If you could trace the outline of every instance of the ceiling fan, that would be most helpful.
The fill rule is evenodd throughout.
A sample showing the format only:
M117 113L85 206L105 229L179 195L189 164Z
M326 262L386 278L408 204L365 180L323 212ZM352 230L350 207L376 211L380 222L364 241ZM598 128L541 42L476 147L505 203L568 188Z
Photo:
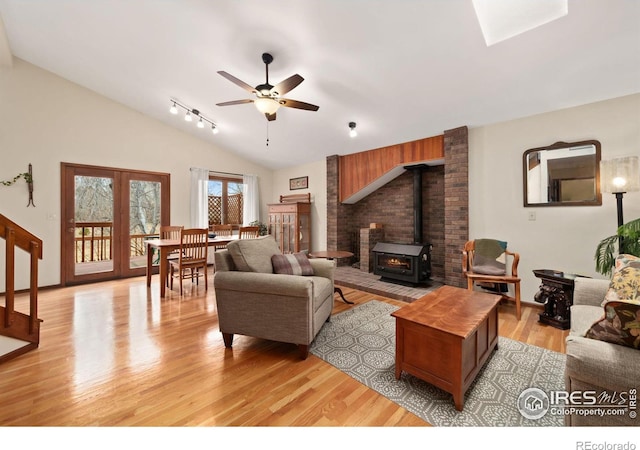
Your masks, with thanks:
M304 79L301 75L295 74L274 86L269 83L269 75L268 68L270 63L273 62L273 56L268 53L262 53L262 59L265 64L266 75L266 79L265 83L253 87L230 74L224 71L218 71L218 73L230 81L255 95L256 99L249 99L230 101L216 104L219 106L226 106L250 103L254 103L257 109L266 116L268 121L272 121L276 119L276 112L280 106L313 111L317 111L319 107L315 105L295 100L284 98L281 96L297 87Z

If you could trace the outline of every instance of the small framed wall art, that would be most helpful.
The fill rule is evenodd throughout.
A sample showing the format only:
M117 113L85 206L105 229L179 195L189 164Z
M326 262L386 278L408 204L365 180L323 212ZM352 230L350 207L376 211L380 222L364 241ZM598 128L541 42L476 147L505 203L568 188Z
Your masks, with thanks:
M299 177L290 179L290 190L307 189L308 187L308 176L302 176L304 177Z

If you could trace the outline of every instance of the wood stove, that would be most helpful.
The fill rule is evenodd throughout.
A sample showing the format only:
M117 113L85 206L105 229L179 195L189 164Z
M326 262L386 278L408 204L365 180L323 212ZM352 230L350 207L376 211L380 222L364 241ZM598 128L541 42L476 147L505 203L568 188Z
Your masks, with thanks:
M374 261L374 274L381 276L381 280L406 285L415 286L425 282L431 277L431 244L405 244L383 243L376 243L373 249Z
M410 244L387 243L381 242L376 244L373 249L374 274L381 276L381 280L406 285L415 286L427 281L431 275L431 254L432 244L422 242L422 172L429 168L423 164L410 166L404 168L413 172L413 183L414 243Z

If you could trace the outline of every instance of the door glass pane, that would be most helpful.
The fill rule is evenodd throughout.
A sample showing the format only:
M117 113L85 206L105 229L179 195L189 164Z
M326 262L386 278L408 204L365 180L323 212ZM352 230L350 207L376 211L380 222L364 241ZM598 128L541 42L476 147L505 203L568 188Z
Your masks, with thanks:
M159 233L161 213L161 186L160 182L155 182L135 180L130 180L130 198L129 235L130 249L129 268L145 267L146 263L145 248L144 243L146 239L153 237L157 237Z
M81 275L93 273L113 271L113 201L113 179L108 177L76 176L74 190L75 197L74 201L75 239L75 275Z

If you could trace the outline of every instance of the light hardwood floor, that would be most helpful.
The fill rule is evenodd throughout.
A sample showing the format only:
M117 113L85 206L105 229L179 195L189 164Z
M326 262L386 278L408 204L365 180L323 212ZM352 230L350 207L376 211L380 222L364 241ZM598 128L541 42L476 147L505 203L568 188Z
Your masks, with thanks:
M312 355L305 361L299 360L296 346L236 335L233 350L225 349L218 328L214 291L205 292L202 286L191 292L188 282L183 299L174 291L161 301L156 275L149 293L143 277L60 289L42 290L39 295L42 324L41 344L38 349L0 365L0 425L35 426L428 426L424 421ZM537 323L537 308L523 307L522 320L515 321L515 306L507 304L500 306L500 335L563 353L566 332ZM344 295L357 305L374 299L402 306L402 302L343 287ZM334 314L356 306L346 304L336 297ZM26 302L26 297L18 296L18 308Z

